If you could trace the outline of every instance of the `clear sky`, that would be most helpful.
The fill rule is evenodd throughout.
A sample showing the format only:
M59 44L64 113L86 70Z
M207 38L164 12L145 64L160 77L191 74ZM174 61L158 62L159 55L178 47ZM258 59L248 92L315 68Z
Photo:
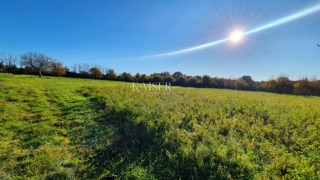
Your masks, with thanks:
M42 53L59 61L70 68L74 63L83 63L98 64L104 67L115 69L116 73L129 72L133 75L138 72L147 74L166 71L173 73L178 70L187 75L209 75L213 77L238 78L244 75L250 75L255 80L266 80L273 76L281 74L288 74L290 79L295 80L305 76L310 77L316 76L320 80L320 47L315 46L320 43L320 10L278 25L247 34L238 42L226 41L204 48L176 54L158 55L177 51L228 38L235 30L247 32L274 22L280 19L316 6L320 4L320 0L174 0L23 0L0 0L0 53L11 53L17 56L29 51Z

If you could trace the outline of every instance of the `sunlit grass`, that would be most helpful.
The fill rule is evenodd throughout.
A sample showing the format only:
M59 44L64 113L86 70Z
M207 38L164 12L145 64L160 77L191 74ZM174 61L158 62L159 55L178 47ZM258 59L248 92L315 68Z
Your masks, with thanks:
M320 97L304 97L257 92L249 92L230 90L186 88L174 88L170 91L133 91L131 83L97 80L45 77L0 74L0 179L96 179L112 173L119 175L120 179L264 179L272 178L297 179L319 179L320 161Z

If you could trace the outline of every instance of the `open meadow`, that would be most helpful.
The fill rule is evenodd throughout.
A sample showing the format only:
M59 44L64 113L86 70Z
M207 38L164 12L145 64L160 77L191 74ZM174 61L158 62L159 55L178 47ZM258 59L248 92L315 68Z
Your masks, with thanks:
M116 174L121 179L286 179L320 179L320 97L308 97L257 92L202 88L187 88L171 87L171 89L133 90L132 83L112 81L50 77L39 78L31 75L0 74L0 179L99 179L111 174Z

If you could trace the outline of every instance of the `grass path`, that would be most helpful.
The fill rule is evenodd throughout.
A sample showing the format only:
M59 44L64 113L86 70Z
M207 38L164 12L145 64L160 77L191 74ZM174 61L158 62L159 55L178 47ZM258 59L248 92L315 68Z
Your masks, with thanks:
M90 123L98 113L93 109L95 104L76 90L84 84L81 82L74 83L71 79L66 79L64 83L55 83L56 78L45 77L41 79L31 76L27 76L11 77L15 75L1 75L0 108L0 135L1 139L0 148L0 179L25 179L31 177L35 179L73 177L76 173L81 171L81 159L76 156L82 141L81 137L86 133L85 130L89 129ZM74 138L79 136L79 139Z

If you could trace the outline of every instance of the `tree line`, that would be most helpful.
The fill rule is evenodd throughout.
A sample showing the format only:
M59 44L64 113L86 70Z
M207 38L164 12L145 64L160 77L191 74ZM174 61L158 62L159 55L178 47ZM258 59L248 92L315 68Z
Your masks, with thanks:
M159 73L154 73L149 75L137 73L133 76L128 72L117 74L114 69L108 68L104 68L98 65L91 65L87 63L77 63L72 66L70 70L67 66L63 66L63 63L58 61L43 54L34 52L28 52L18 57L11 54L2 54L0 57L0 73L27 74L37 74L40 78L44 75L51 76L59 76L77 78L86 78L123 81L140 83L159 82L164 82L171 83L172 86L194 87L205 88L214 88L229 89L251 91L261 91L285 94L291 94L309 96L311 95L316 96L320 96L320 80L303 78L297 81L290 80L287 75L280 75L276 78L272 78L266 81L254 81L251 76L247 75L235 79L216 77L212 77L208 75L198 76L189 76L179 71L175 72L172 74L167 71Z

